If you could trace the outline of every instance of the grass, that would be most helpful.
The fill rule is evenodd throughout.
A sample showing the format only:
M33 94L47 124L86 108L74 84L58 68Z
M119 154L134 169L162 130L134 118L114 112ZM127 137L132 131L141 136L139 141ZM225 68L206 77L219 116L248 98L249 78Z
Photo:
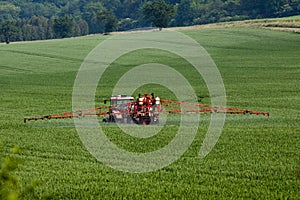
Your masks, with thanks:
M0 45L0 103L0 138L5 146L4 151L6 155L11 155L10 148L16 145L23 150L19 157L24 161L16 174L26 185L35 180L39 182L35 190L35 198L64 199L143 199L238 199L299 199L300 185L297 175L300 164L300 122L300 86L299 82L300 72L300 38L297 34L253 28L216 28L199 30L187 30L183 32L198 41L209 52L221 72L226 89L228 106L271 112L268 122L263 116L228 116L221 136L215 148L205 159L199 159L198 152L207 129L209 115L205 116L194 141L187 152L173 164L158 171L144 174L133 174L116 171L97 161L83 146L71 121L59 122L34 122L28 126L23 125L23 117L44 115L72 110L72 87L78 70L86 55L100 42L110 36L92 36L60 40ZM110 67L100 82L96 99L98 103L111 94L111 83L132 66L153 61L160 61L173 67L185 75L190 81L199 96L204 96L203 103L209 103L208 93L202 79L196 76L186 62L167 52L155 51L140 51L123 56ZM164 130L155 137L144 140L139 140L123 134L114 124L105 126L106 133L112 141L123 148L131 151L144 152L161 148L173 138L173 131L179 125L173 124L166 126ZM141 87L141 91L151 92L153 90L163 98L173 98L171 91L156 85L150 85L154 88ZM72 124L65 127L63 123Z
M260 19L256 20L254 21L264 21L268 22L279 21L290 21L294 22L296 21L300 21L300 15L296 15L294 16L285 17L279 18L271 18L259 20Z
M181 30L192 30L197 29L218 28L224 28L241 27L262 28L274 30L287 32L300 33L300 15L296 15L296 16L285 17L279 18L272 18L254 19L250 20L236 21L222 22L213 24L199 25L187 27L178 27L172 28L170 29Z

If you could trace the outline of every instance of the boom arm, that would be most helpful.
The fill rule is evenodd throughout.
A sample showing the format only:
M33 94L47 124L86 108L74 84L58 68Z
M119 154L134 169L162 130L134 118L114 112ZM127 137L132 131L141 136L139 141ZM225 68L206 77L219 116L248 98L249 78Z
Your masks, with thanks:
M219 106L216 107L207 105L208 104L194 104L187 102L177 102L169 100L161 100L162 104L165 108L164 112L173 113L216 113L235 114L248 114L253 115L251 114L258 115L265 115L268 120L269 114L269 112L265 112L250 110L238 108L227 108Z
M74 112L64 112L60 114L54 114L43 116L36 117L24 118L24 123L26 124L30 121L34 121L48 119L48 120L53 119L68 119L73 118L86 117L88 116L93 117L106 116L108 112L109 108L108 106L101 106L103 107L98 107L91 109L85 110L81 110Z
M239 108L229 108L218 106L212 106L205 104L195 104L187 102L178 102L170 100L160 100L159 103L160 105L157 104L154 98L150 101L150 99L147 105L139 105L140 101L140 99L144 98L139 98L137 102L133 101L124 103L125 109L121 110L120 114L121 114L127 117L147 116L153 114L153 109L149 109L153 106L158 106L158 108L155 112L157 116L162 112L173 113L213 113L236 114L264 115L268 120L269 112L264 112L252 110L243 109ZM74 112L64 112L60 114L53 114L44 116L36 117L24 118L24 123L26 124L30 121L42 120L46 119L50 120L51 119L66 119L70 118L91 117L109 116L114 113L110 112L113 105L109 106L103 106L85 110L81 110ZM138 104L139 106L138 109L134 109ZM116 105L115 109L118 110L118 108ZM144 95L145 97L148 95Z

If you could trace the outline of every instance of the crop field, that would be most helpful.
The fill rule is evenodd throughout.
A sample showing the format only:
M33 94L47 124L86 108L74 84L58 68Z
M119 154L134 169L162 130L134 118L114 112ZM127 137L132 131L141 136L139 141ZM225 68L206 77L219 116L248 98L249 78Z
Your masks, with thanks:
M208 52L215 62L222 76L226 90L227 106L270 112L270 117L249 115L228 115L221 135L215 147L205 158L200 158L198 153L209 125L209 115L202 115L196 137L187 151L174 163L157 171L146 173L128 173L115 170L96 160L83 145L71 120L35 121L26 125L22 122L24 117L40 116L72 110L72 95L74 82L79 68L87 55L97 44L112 36L93 35L85 37L57 40L17 43L8 45L0 44L0 139L3 144L2 154L21 160L15 175L23 187L32 183L36 183L31 199L300 199L300 38L300 34L255 28L211 28L213 29L187 30L181 32L199 42ZM96 105L101 105L104 99L108 99L112 93L113 86L124 73L132 67L145 63L162 63L171 66L186 77L190 82L201 102L210 104L209 94L204 82L187 62L168 52L148 49L132 52L121 57L108 68L99 83L96 95ZM103 128L109 139L119 147L132 152L149 152L163 147L171 141L179 125L175 115L165 126L159 134L147 139L138 139L125 134L115 125L104 125ZM138 89L134 93L154 92L164 99L176 99L171 91L159 85L149 84ZM22 151L14 156L11 150L15 145Z

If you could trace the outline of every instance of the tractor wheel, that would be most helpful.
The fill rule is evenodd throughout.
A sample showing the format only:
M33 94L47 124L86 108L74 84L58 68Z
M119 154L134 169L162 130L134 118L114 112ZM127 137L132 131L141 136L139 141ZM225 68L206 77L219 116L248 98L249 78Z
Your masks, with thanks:
M159 119L155 120L157 121L153 121L154 126L155 125L159 125Z
M109 120L106 116L105 119L104 117L102 121L105 123L108 123L109 121Z
M125 123L128 124L132 124L133 121L131 116L127 116L126 121Z
M114 122L115 123L116 122L114 116L113 115L109 115L108 119L107 117L108 121L106 122Z
M151 117L151 121L150 124L153 125L159 125L159 119L156 119L155 121L155 117Z
M138 125L139 123L140 125L143 124L143 119L141 115L139 115L138 121Z

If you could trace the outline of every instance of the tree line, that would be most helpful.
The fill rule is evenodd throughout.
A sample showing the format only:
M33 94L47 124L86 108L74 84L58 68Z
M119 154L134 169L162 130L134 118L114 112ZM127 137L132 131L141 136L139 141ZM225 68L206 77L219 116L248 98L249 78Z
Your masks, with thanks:
M0 2L0 41L37 40L60 38L99 33L107 33L115 30L122 31L143 27L156 26L160 28L168 26L184 26L195 25L227 21L288 16L300 14L300 0L208 0L105 0L8 0ZM11 36L9 38L5 37L7 35Z
M89 34L88 25L85 20L81 20L75 21L72 17L68 16L61 17L55 18L53 17L49 19L42 16L33 16L27 20L26 18L22 19L18 19L14 21L6 21L0 24L0 41L8 43L12 41L22 41L43 40L50 39L71 37L76 36L80 36Z

